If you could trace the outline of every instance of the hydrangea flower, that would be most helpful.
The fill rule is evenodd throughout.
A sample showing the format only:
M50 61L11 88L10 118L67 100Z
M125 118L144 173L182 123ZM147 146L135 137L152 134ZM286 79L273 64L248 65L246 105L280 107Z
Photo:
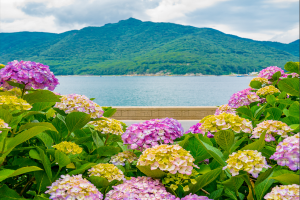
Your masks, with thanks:
M19 111L26 110L30 110L32 107L29 103L22 99L18 98L15 96L9 96L4 95L0 96L0 109L7 109L12 111L17 110L21 110Z
M81 174L79 175L75 175L71 177L70 175L62 175L60 179L56 180L52 185L47 187L48 188L50 189L45 192L46 193L50 194L49 200L50 199L56 200L77 199L101 200L102 200L103 196L94 185L87 180L83 178Z
M90 115L91 118L98 118L102 117L104 112L100 106L94 102L92 101L87 97L83 95L74 94L71 94L67 95L63 95L61 99L61 102L57 102L54 107L59 109L65 111L65 113L78 112L83 112Z
M199 122L203 124L199 127L204 132L217 132L221 130L224 130L231 129L237 133L243 132L247 133L251 133L252 129L252 122L247 119L242 118L237 115L228 113L222 113L218 115L210 115Z
M228 104L229 106L233 108L237 108L243 106L247 106L254 102L259 102L261 100L259 96L254 92L251 92L252 88L248 88L233 94L230 98Z
M136 160L137 160L137 156L131 151L123 151L125 152L121 152L111 157L110 163L114 164L115 165L120 165L124 166L126 161L129 161L127 162L131 163Z
M112 164L103 164L101 163L94 166L90 169L88 171L89 176L96 176L100 177L105 178L110 182L114 180L116 180L121 181L125 179L124 176L123 172L114 165Z
M201 132L203 131L198 128L203 124L199 123L196 123L198 124L192 126L188 129L189 130L185 132L186 134L188 133L199 134L197 133L203 134L205 133Z
M198 167L192 163L195 161L195 160L190 153L177 144L175 145L162 145L150 148L147 149L143 151L142 155L139 157L137 165L142 166L150 166L152 170L159 169L163 171L169 172L173 174L179 173L184 174L191 175L192 173L193 167Z
M93 125L95 130L99 131L104 134L108 134L111 133L117 135L121 135L125 132L123 132L123 127L120 121L114 119L106 118L105 119L105 120L92 121L88 123L92 125Z
M265 140L266 142L275 141L275 140L274 136L277 135L282 135L280 136L284 138L288 137L288 134L286 134L292 131L292 130L288 125L280 121L272 120L267 120L257 124L257 127L253 130L251 138L260 138L261 134L265 131L266 131Z
M68 155L69 154L74 154L72 155L79 154L81 153L83 149L75 143L71 142L64 141L60 143L59 144L53 145L53 147L62 152Z
M159 180L155 180L149 177L132 177L131 180L127 180L122 184L116 185L118 186L113 186L113 190L110 190L106 195L106 196L105 200L139 200L143 199L156 200L181 200L173 195L167 192L165 188Z
M258 77L256 77L252 79L251 82L253 81L257 81L261 83L262 84L269 84L270 83L268 79L266 78ZM250 84L249 85L251 88Z
M268 67L264 69L259 72L258 77L266 78L267 79L272 79L272 77L276 72L280 71L282 76L283 74L284 76L284 71L280 68L276 66L271 66L269 67Z
M222 105L218 107L215 113L215 115L218 115L222 113L227 113L236 114L236 110L228 105L229 104L224 104L226 105Z
M14 87L10 85L6 81L11 81L16 83L25 84L25 88L28 89L32 88L37 89L43 89L47 88L50 90L54 90L55 88L59 83L57 78L55 78L54 74L49 70L49 66L34 62L30 61L20 61L14 60L16 61L9 62L4 68L0 69L0 86L2 86L7 89L10 89Z
M183 198L180 199L183 200L213 200L208 198L209 197L203 196L199 196L195 194L190 194L188 195Z
M285 185L277 186L273 188L272 188L271 192L265 195L264 198L264 199L269 200L273 200L277 199L279 200L283 199L290 200L299 200L300 186L295 184L291 184L293 185Z
M300 133L297 133L296 135L289 137L285 138L282 142L279 143L276 148L276 152L269 158L272 159L273 159L277 161L278 165L283 166L287 166L292 170L296 170L300 169L299 154L299 147Z
M122 139L125 144L129 144L129 148L132 149L142 150L148 148L159 145L160 144L164 144L173 143L174 139L181 137L183 134L183 129L181 125L177 120L170 118L165 118L163 119L153 119L137 124L133 124L127 128L126 132L122 135Z
M226 162L227 164L222 170L229 169L233 177L239 174L239 171L245 171L251 174L255 178L257 178L259 173L261 172L263 168L271 168L267 163L266 159L260 154L262 153L255 150L239 150L237 153L235 152L230 155Z
M268 86L266 86L262 88L261 88L258 90L256 92L257 95L264 98L268 95L271 95L276 93L280 93L280 90L276 88L272 85Z
M0 120L0 133L2 133L1 129L10 129L10 128L6 122L5 124L5 121L1 119Z
M291 73L286 75L291 75L293 79L294 78L298 78L299 76L299 74L297 73Z
M183 190L185 191L189 191L189 187L188 184L195 184L198 182L194 179L200 174L195 170L193 169L191 175L182 174L178 173L175 174L167 173L167 176L163 178L163 181L162 181L164 185L169 187L173 190L175 191L178 187L178 185L179 185L183 186Z

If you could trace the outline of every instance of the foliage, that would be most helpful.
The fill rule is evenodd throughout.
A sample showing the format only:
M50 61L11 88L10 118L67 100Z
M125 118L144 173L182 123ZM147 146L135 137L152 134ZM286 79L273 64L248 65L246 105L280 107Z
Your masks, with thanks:
M236 114L223 113L205 118L197 126L193 126L187 133L180 137L175 136L167 141L141 150L129 149L129 145L125 144L119 134L109 133L109 129L104 127L98 128L93 125L96 120L101 126L110 125L100 121L110 119L116 110L109 107L102 107L101 112L105 118L93 119L90 114L77 107L79 112L66 113L63 109L55 108L55 104L63 97L47 90L24 89L23 94L0 90L0 98L13 97L25 101L30 105L30 109L22 109L16 106L2 106L0 112L0 199L32 199L36 200L52 198L57 194L62 199L66 198L55 185L61 185L66 193L79 198L83 191L92 198L112 197L115 193L129 199L129 191L136 190L131 194L135 197L141 192L146 195L154 196L161 192L162 199L197 199L250 199L258 200L269 198L273 195L290 195L298 196L299 188L299 134L295 135L299 130L299 87L295 87L295 83L299 83L299 78L288 75L284 77L275 75L264 86L273 86L281 92L268 95L258 102L253 102L235 109ZM254 130L266 121L269 126L260 127L260 134L255 138L251 137L253 133L251 126ZM285 70L295 73L299 63L291 63L286 66ZM169 137L174 130L166 124L162 131L167 130L164 134ZM281 122L280 128L271 126L270 120ZM275 140L265 141L266 134L272 134ZM76 189L72 190L64 184L81 185ZM284 194L280 192L281 188L290 188L291 192ZM145 126L143 132L136 137L141 137L149 132ZM251 88L251 92L256 93L261 87ZM126 132L126 126L121 122L122 128L122 132ZM24 88L23 84L16 85L10 84L16 87ZM197 131L201 126L205 126L205 130ZM207 136L212 129L214 135ZM179 125L177 131L183 132ZM283 133L282 126L287 131ZM89 189L79 183L85 184ZM226 110L231 109L226 105Z

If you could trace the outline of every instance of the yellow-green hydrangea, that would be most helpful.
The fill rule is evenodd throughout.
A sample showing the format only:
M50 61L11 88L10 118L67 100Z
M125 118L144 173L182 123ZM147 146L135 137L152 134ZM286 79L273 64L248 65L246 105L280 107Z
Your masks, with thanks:
M272 188L271 192L265 195L264 198L264 199L269 200L299 200L300 186L296 184L291 184L293 185L283 185L277 186L273 188Z
M280 90L275 87L272 85L268 86L266 86L264 87L259 89L256 93L258 96L262 97L266 97L267 95L271 95L276 93L280 93Z
M229 113L222 113L218 115L210 115L206 117L199 122L203 124L198 128L201 130L206 133L207 132L217 132L221 130L224 130L231 129L237 133L239 133L242 131L246 133L251 133L252 129L253 129L252 124L248 119L242 118L237 115Z
M114 164L115 165L120 165L124 166L126 161L126 160L130 163L131 163L136 160L137 160L137 156L131 151L123 151L125 152L121 152L111 157L110 163Z
M191 183L192 184L196 184L197 182L195 178L200 174L194 169L193 169L191 175L182 174L178 173L174 174L168 173L166 177L164 177L162 181L164 185L170 187L171 189L175 191L177 189L179 185L183 186L184 191L189 191L189 189L190 189L188 185Z
M105 178L110 182L114 180L116 180L121 181L125 179L124 176L123 172L114 165L112 164L103 164L101 163L94 166L90 169L88 171L89 176L96 176L100 177Z
M169 172L173 174L179 173L184 174L191 175L192 173L193 167L198 167L193 163L195 160L190 153L177 144L175 145L167 145L163 144L165 145L161 145L146 149L139 158L137 165L140 166L150 166L152 170L159 169L163 171Z
M74 154L79 154L81 153L83 149L79 146L76 144L72 142L62 141L64 142L62 142L58 144L53 146L53 147L62 152L66 154L71 154L76 155Z
M4 120L0 119L0 133L2 133L1 129L10 129L10 126L9 128L7 122L6 124Z
M93 121L88 124L90 124L94 126L95 130L97 130L103 133L103 134L107 134L111 133L117 135L121 135L125 132L123 132L123 127L120 121L113 119L109 118L105 118L105 120L103 120Z
M22 99L18 98L15 96L9 96L3 95L1 96L0 97L0 109L7 109L12 111L15 110L30 110L32 107L29 103Z
M260 154L262 153L255 150L239 150L237 153L235 152L230 155L226 162L228 164L222 170L229 169L233 177L239 174L239 171L245 171L251 174L255 178L257 178L259 173L261 172L263 168L271 168L267 163L266 158Z
M256 77L252 79L251 82L253 81L257 81L261 83L262 84L269 84L269 80L265 78L260 77ZM249 85L251 88L250 84Z

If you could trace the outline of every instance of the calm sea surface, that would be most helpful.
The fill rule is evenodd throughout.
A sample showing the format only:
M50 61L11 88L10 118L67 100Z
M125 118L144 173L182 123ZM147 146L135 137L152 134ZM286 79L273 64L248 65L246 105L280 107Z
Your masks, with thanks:
M62 77L58 77L60 84L54 91L64 94L73 94L73 93L85 95L90 98L97 98L93 100L102 106L214 106L226 104L232 94L243 89L248 88L249 81L254 77L236 77L214 76L207 77L203 76L193 77L174 76L152 77L127 77L123 76L91 77Z

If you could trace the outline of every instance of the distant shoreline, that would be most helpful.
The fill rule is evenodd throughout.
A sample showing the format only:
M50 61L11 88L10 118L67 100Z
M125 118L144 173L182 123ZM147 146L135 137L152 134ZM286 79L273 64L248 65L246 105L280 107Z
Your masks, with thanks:
M56 75L56 77L122 77L136 77L140 76L147 77L171 77L175 76L192 77L205 77L220 76L233 77L237 77L237 75ZM256 76L250 75L242 75L245 77L254 77Z

